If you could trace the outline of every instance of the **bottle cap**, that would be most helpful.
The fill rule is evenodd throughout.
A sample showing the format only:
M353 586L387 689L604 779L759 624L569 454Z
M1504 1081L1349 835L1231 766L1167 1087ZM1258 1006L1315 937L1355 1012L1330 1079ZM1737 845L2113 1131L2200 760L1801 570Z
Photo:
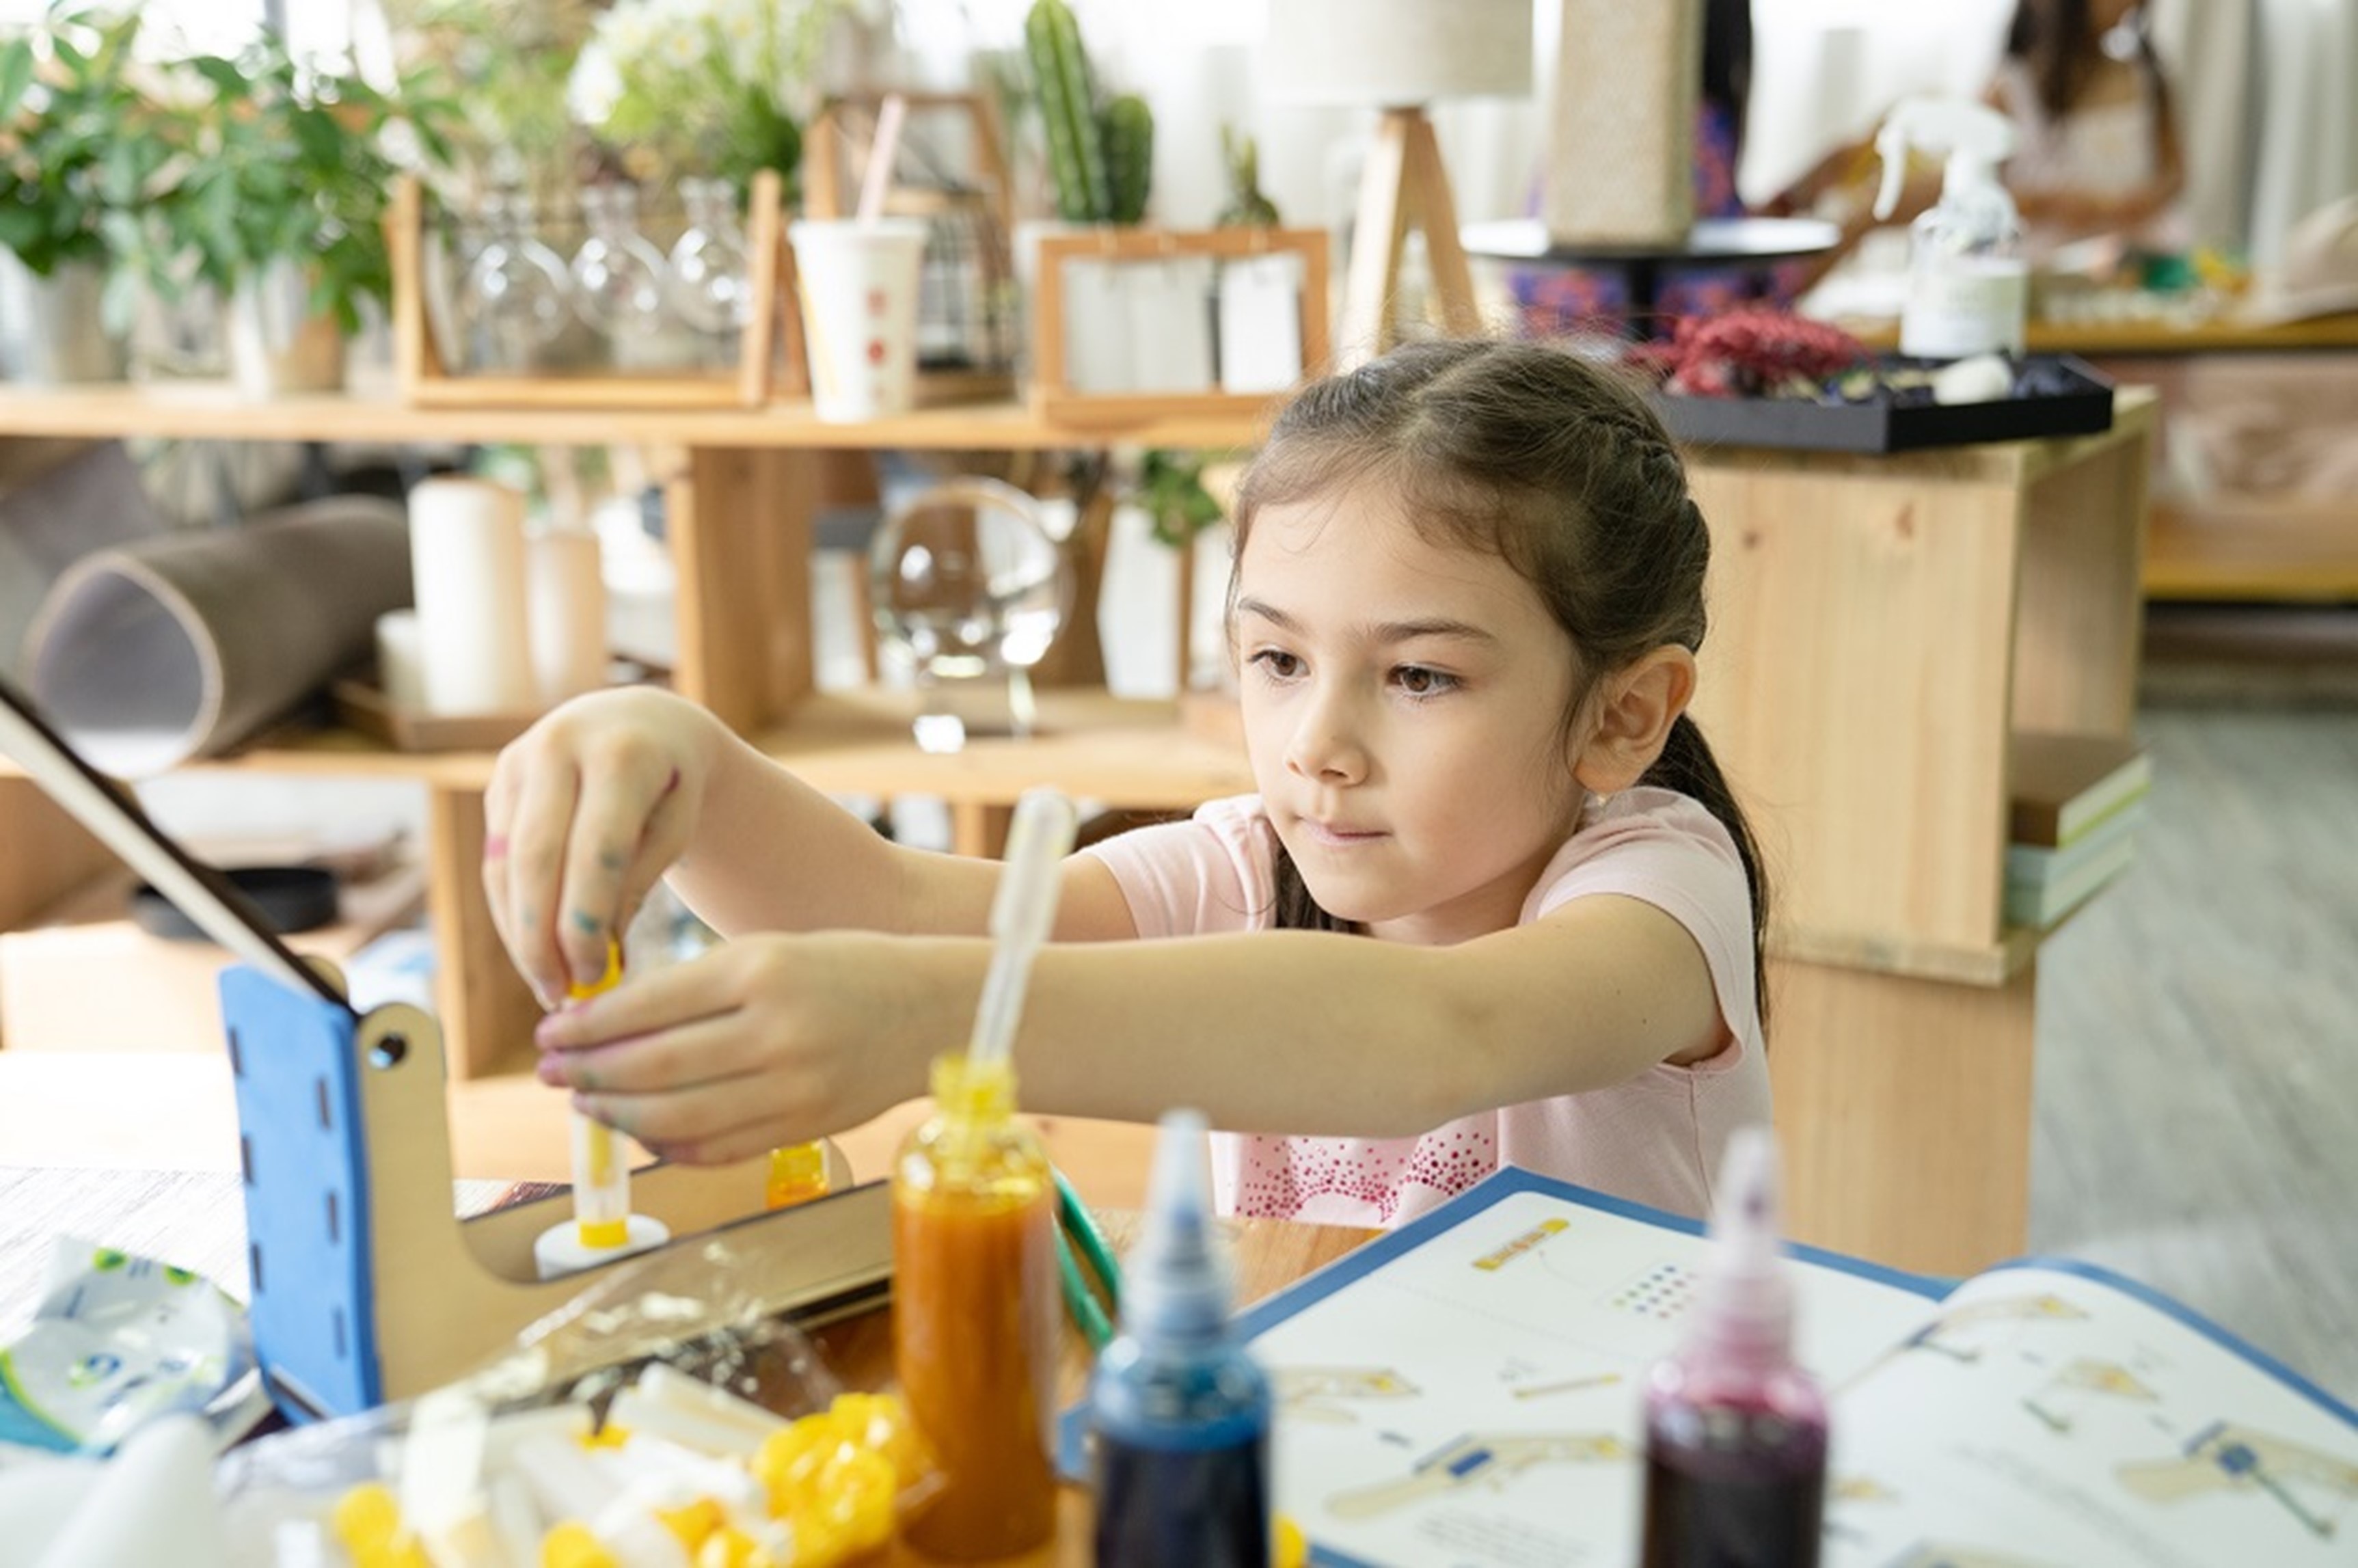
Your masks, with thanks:
M1172 1110L1162 1119L1141 1239L1124 1273L1122 1326L1142 1340L1213 1337L1226 1330L1230 1292L1226 1272L1212 1245L1206 1143L1206 1122L1200 1111Z
M1907 154L1910 146L1948 152L1944 171L1942 200L1980 185L2003 190L1996 178L1997 167L2013 152L2016 133L2006 117L1985 104L1969 101L1920 97L1904 100L1893 109L1877 133L1875 145L1883 162L1882 178L1873 211L1877 219L1888 218L1894 209L1904 179Z
M1714 1244L1698 1297L1693 1333L1697 1340L1746 1358L1782 1357L1790 1352L1793 1310L1791 1287L1779 1255L1776 1146L1768 1127L1756 1124L1734 1131L1724 1156L1710 1230Z

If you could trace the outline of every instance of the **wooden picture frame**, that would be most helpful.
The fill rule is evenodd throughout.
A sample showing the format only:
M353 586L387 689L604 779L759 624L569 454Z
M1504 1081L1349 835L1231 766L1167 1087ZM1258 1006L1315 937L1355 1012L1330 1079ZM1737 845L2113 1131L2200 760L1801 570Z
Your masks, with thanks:
M1282 255L1299 256L1297 296L1300 360L1293 384L1325 371L1332 352L1328 300L1328 242L1325 230L1236 227L1197 232L1105 227L1084 232L1044 234L1037 242L1037 277L1031 309L1030 404L1041 419L1082 427L1113 427L1174 416L1249 417L1271 405L1285 389L1266 384L1250 390L1227 390L1218 379L1223 371L1215 363L1212 385L1202 391L1102 391L1074 385L1067 350L1074 338L1067 312L1071 288L1066 270L1075 260L1123 265L1201 257L1211 262L1216 276L1225 264ZM1214 313L1207 298L1205 331L1217 334Z
M780 307L792 288L792 257L784 234L782 178L766 169L753 177L745 221L751 307L735 366L709 371L645 371L599 369L529 374L471 373L446 363L428 317L427 251L428 230L426 192L415 175L398 178L385 220L393 280L391 323L397 383L406 403L433 407L528 406L567 408L715 408L763 406L779 390L802 390L804 360L795 312ZM787 385L778 385L773 371L779 332L786 333Z

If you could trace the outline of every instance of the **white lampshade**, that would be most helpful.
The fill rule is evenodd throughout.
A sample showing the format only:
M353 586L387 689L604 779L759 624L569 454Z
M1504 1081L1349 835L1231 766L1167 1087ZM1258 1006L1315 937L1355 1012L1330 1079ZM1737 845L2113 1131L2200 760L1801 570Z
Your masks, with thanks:
M1527 97L1532 86L1532 0L1271 0L1269 36L1261 73L1272 101L1295 103L1407 106L1455 97Z

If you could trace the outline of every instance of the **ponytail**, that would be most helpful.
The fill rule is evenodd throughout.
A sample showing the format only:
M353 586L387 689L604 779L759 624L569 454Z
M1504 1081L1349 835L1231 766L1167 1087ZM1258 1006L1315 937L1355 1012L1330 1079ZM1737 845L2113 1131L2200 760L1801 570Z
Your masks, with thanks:
M1752 904L1751 930L1757 1011L1765 1030L1768 1009L1765 958L1765 934L1768 925L1769 895L1758 841L1697 722L1683 712L1675 719L1660 754L1639 783L1683 794L1700 803L1726 830L1734 843L1746 876Z

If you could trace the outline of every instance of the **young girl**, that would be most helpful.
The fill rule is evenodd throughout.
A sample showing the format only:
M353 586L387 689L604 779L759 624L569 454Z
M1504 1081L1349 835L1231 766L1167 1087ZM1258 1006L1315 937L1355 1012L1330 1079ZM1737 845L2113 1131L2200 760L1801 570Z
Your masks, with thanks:
M1039 954L1015 1050L1024 1104L1034 1110L1144 1121L1180 1103L1203 1108L1216 1127L1219 1197L1229 1211L1367 1225L1395 1224L1511 1162L1693 1216L1704 1213L1726 1133L1768 1114L1758 1014L1760 882L1751 837L1691 718L1709 538L1672 445L1643 400L1606 371L1542 346L1461 341L1416 345L1308 389L1283 413L1241 489L1230 615L1255 796L1210 803L1189 821L1131 831L1067 860L1054 943ZM674 1160L722 1162L857 1124L925 1090L929 1058L967 1036L987 964L996 863L898 848L761 756L698 707L652 691L615 691L561 707L502 754L489 792L486 888L504 941L544 999L601 969L604 945L661 874L731 942L544 1021L540 1074L586 1110Z

